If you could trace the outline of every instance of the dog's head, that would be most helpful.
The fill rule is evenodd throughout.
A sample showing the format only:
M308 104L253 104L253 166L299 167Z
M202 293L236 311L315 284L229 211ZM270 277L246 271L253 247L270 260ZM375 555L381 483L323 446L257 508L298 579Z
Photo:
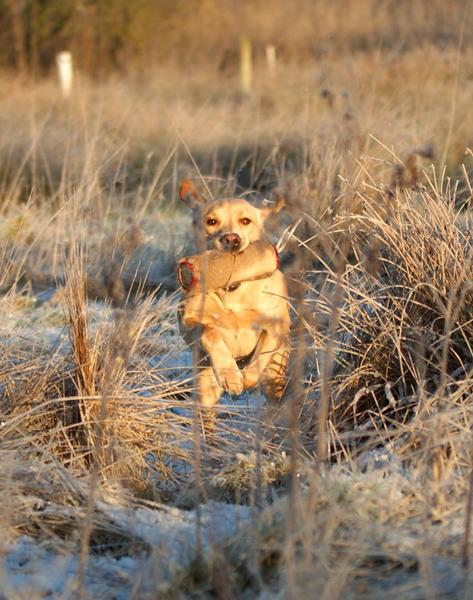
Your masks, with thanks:
M283 200L271 206L259 208L242 199L225 199L213 201L207 201L190 180L185 179L180 186L179 195L182 201L194 209L194 225L200 233L206 239L208 248L232 252L243 252L250 243L264 238L264 223L271 214L279 213L284 204Z

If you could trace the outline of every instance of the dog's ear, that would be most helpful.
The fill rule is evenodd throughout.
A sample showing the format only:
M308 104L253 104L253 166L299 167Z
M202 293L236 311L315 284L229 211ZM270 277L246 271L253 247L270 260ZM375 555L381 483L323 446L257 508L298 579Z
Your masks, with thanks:
M202 205L206 203L205 199L200 192L195 184L191 180L186 178L181 183L179 189L179 198L186 204L191 207L195 207L197 205Z
M276 199L272 204L267 205L260 209L260 212L264 222L270 216L278 214L282 209L285 205L286 201L284 196L280 195Z

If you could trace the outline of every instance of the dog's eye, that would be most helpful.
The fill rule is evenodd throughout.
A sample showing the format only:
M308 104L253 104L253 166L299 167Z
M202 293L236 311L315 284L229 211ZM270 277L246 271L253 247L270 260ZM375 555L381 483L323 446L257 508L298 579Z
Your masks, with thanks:
M216 225L217 221L216 219L212 218L208 218L206 222L207 225L212 226Z
M251 219L250 219L246 217L244 218L242 218L240 222L244 225L249 225L251 223Z

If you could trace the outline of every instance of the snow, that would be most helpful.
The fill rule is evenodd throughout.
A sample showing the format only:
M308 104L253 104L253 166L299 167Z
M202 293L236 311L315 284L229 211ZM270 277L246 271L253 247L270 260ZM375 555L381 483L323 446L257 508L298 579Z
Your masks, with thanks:
M60 597L69 598L76 584L79 564L78 554L61 554L39 544L29 537L24 536L19 538L9 547L3 549L4 557L0 564L1 600L11 600L25 598L51 599ZM125 600L131 597L133 576L138 572L139 560L126 557L116 559L111 557L94 557L93 561L89 559L84 580L87 597L93 598Z
M165 507L157 509L143 508L132 509L108 505L102 502L97 505L98 509L107 515L118 529L133 538L141 540L150 550L135 557L129 556L120 557L89 555L85 572L84 585L88 598L123 600L139 597L155 597L155 593L168 591L180 575L187 573L198 558L207 561L218 548L232 541L251 520L251 511L249 507L210 502L201 506L199 510L187 511ZM69 597L77 583L79 553L62 554L36 542L30 537L22 536L11 544L0 549L1 556L0 567L1 600L15 600L21 598L53 599L59 597Z
M213 552L235 539L243 528L248 527L252 516L250 507L211 502L200 506L198 510L187 511L165 506L157 508L130 508L99 502L95 507L124 538L138 540L140 551L125 548L120 556L110 554L90 552L85 569L83 598L125 600L133 598L155 598L156 594L169 590L183 574L188 573L197 559L210 560ZM74 598L80 562L78 541L61 542L56 537L45 542L23 535L8 543L0 541L0 600ZM70 350L70 343L62 307L53 302L54 294L47 292L27 306L11 306L0 326L0 341L5 346L14 345L17 351L22 346L28 354L61 355ZM160 372L167 380L187 382L192 376L192 354L175 330L160 333L164 351L149 360L149 367ZM246 428L250 414L256 411L263 400L262 396L244 394L235 401L227 396L223 402L225 409ZM112 310L103 303L89 302L90 331L111 319ZM186 470L193 466L186 462ZM47 503L41 510L48 511Z

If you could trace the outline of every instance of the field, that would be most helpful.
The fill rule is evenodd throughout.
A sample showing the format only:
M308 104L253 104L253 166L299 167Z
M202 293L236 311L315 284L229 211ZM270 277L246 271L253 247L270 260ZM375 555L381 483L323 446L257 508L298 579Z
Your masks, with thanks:
M262 45L256 45L252 92L240 91L236 63L217 64L200 56L194 68L167 63L98 78L78 72L73 96L63 99L54 76L34 79L5 72L0 75L0 488L0 599L293 598L470 598L473 592L469 522L473 492L473 241L471 233L473 178L473 52L468 3L447 15L439 2L404 19L386 2L368 25L375 2L365 1L345 21L327 5L319 43L311 56L282 53L274 71L267 68ZM290 380L282 406L268 406L259 390L220 402L214 435L206 433L193 384L192 351L178 334L175 260L193 251L191 216L176 194L183 177L191 177L208 197L244 195L256 202L285 198L286 207L268 233L279 246L290 289L293 326ZM264 9L254 23L266 44L273 38L263 26Z

